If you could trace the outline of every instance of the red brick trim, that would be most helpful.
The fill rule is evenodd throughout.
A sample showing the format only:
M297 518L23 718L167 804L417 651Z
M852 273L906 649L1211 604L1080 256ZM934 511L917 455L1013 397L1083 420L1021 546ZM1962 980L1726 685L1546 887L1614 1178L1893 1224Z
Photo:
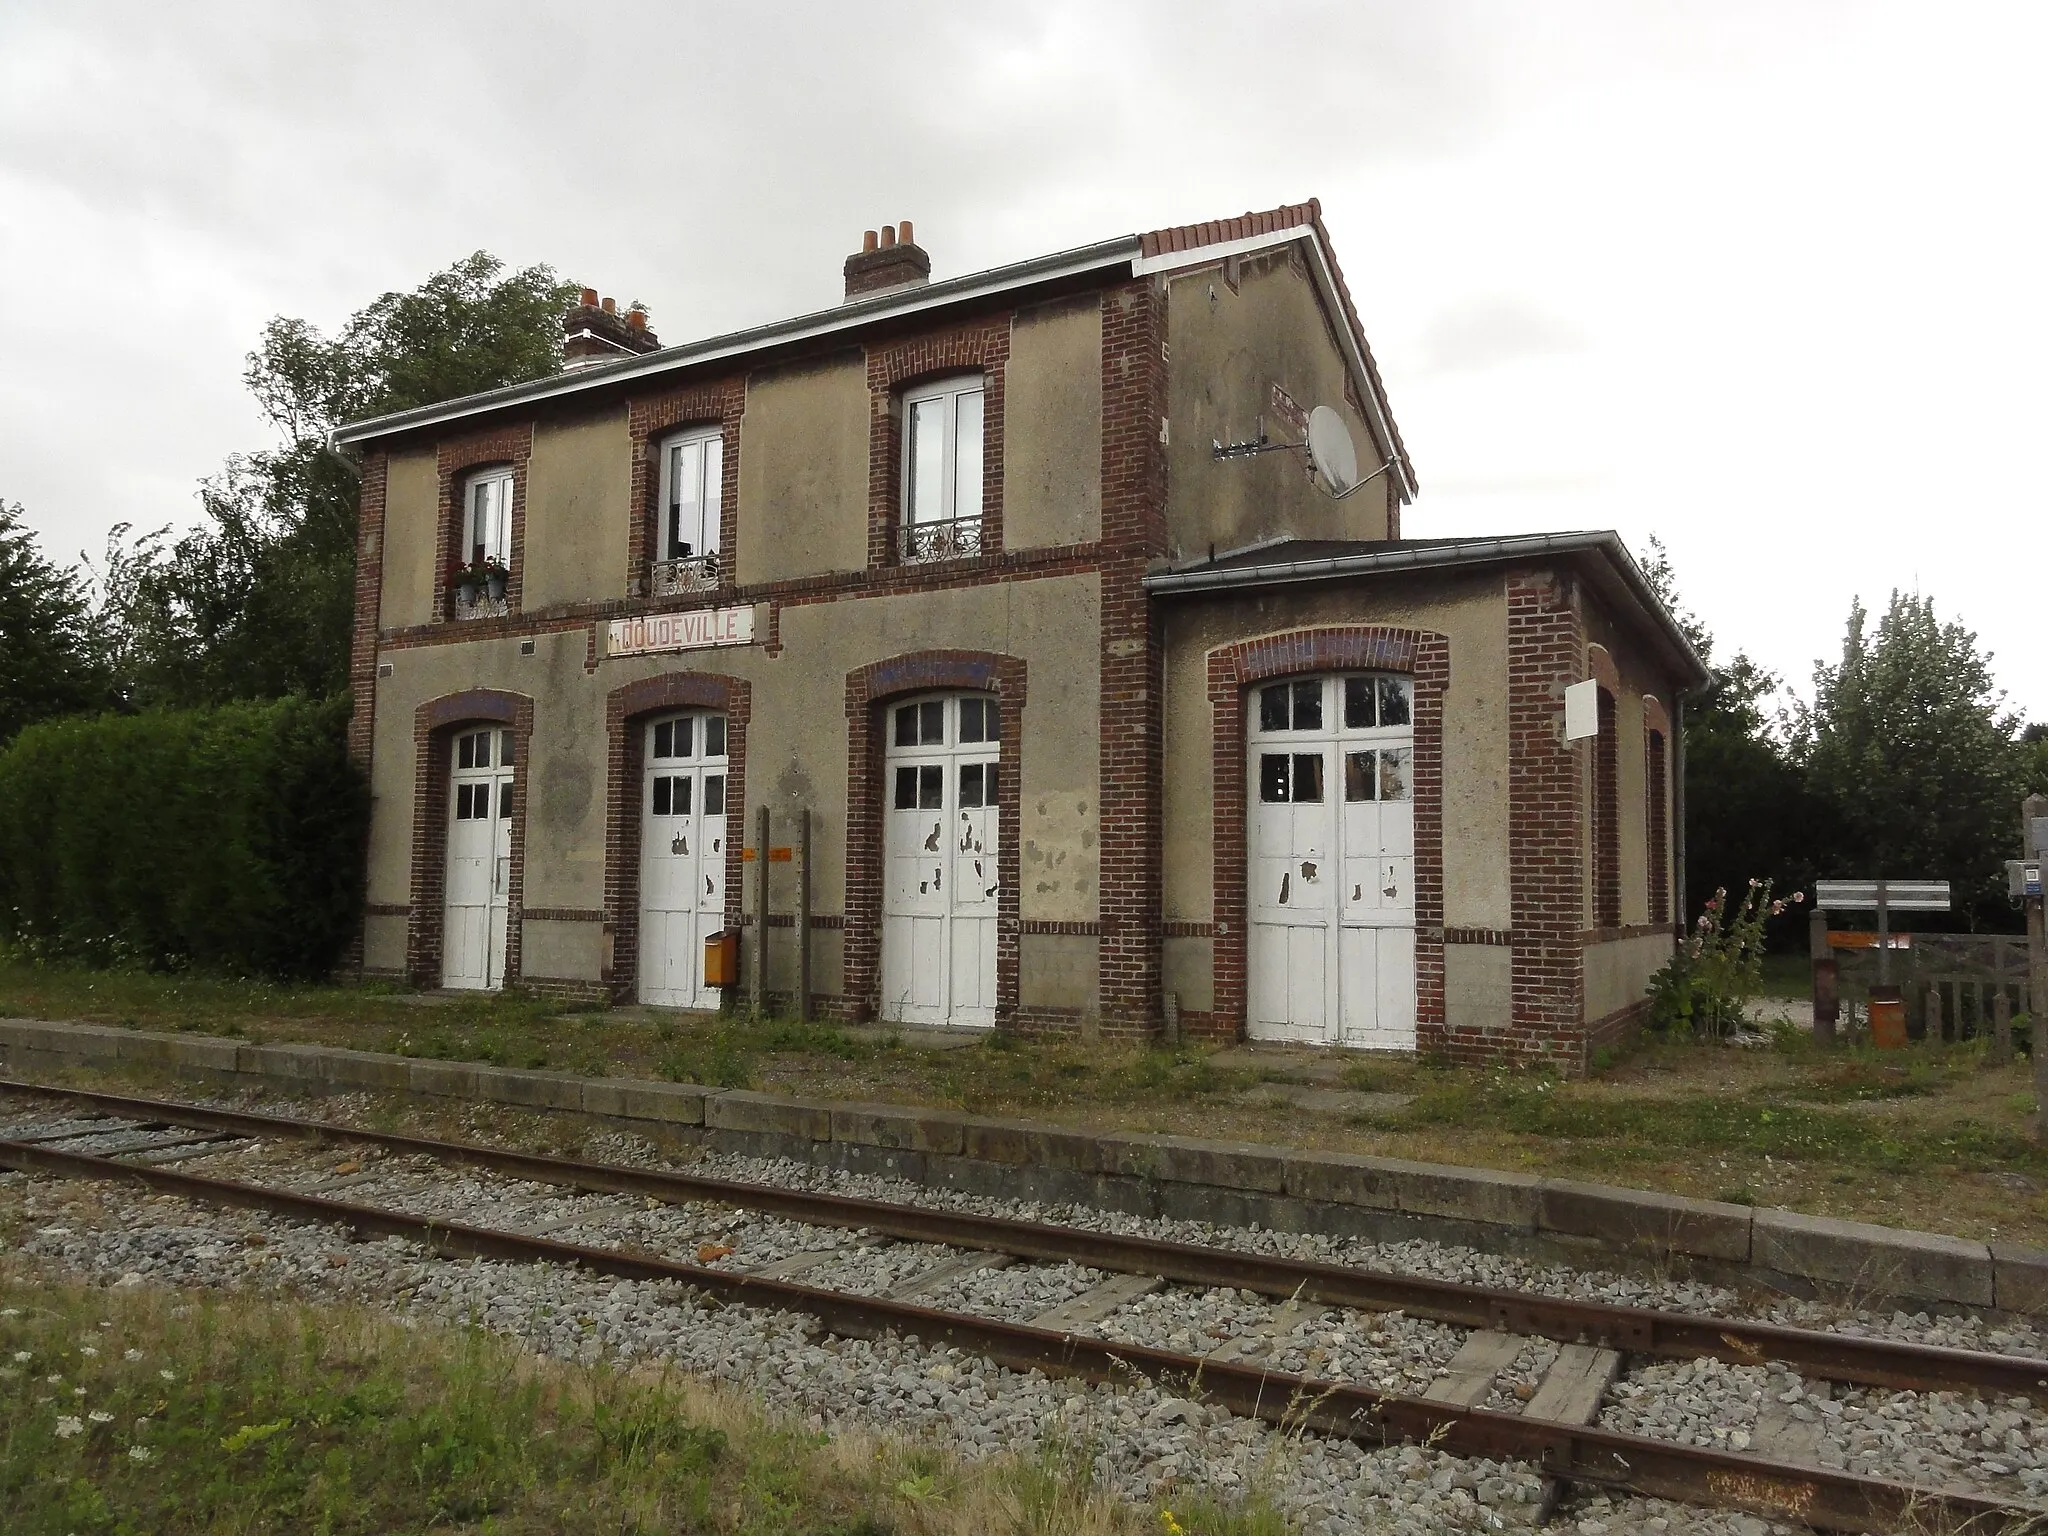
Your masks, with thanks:
M880 1005L882 912L886 873L883 810L885 747L884 712L889 701L912 694L945 690L995 693L1000 708L997 999L998 1025L1011 1021L1018 1005L1020 793L1028 666L1022 659L994 652L938 650L903 654L848 672L845 697L848 747L843 966L843 993L858 1020L876 1018Z
M1669 803L1667 734L1653 725L1645 731L1644 746L1646 796L1645 805L1647 864L1647 915L1652 924L1668 928L1671 916L1671 895L1669 873ZM1646 705L1656 702L1646 698Z
M1597 681L1602 689L1617 696L1621 691L1620 675L1609 651L1606 647L1597 643L1589 643L1586 648L1586 663L1587 675Z
M398 903L365 903L365 916L392 917L409 917L412 909L408 904Z
M352 707L346 738L348 756L367 777L371 768L374 741L382 562L388 475L388 454L374 450L362 462L348 675ZM339 968L345 973L361 973L366 936L360 923Z
M1669 716L1660 701L1653 695L1645 694L1641 702L1645 729L1660 732L1668 738L1671 731Z
M869 566L878 567L896 565L902 494L902 417L900 395L906 385L942 376L979 370L984 378L982 548L994 554L1003 548L1004 435L1003 430L1006 372L1011 344L1012 315L1006 311L939 332L870 345L865 356L870 397L870 441Z
M1161 1024L1161 770L1163 651L1160 616L1141 585L1147 564L1165 551L1166 462L1161 436L1166 406L1166 295L1163 285L1141 279L1104 292L1101 299L1101 523L1098 804L1099 845L1098 912L1104 930L1098 956L1098 1002L1103 1028L1156 1032Z
M464 560L462 482L470 473L497 465L509 465L513 474L507 605L510 614L520 612L523 587L524 526L534 426L529 421L442 440L437 446L439 548L442 554L433 578L438 586L436 612L445 619L453 619L455 599L446 584L446 573L451 566Z
M1217 926L1212 922L1168 920L1160 922L1161 938L1214 938Z
M1099 921L1077 921L1021 920L1019 927L1020 933L1028 935L1079 936L1099 936L1103 930Z
M1414 867L1418 1048L1437 1052L1445 1041L1443 882L1443 700L1450 673L1449 639L1432 631L1363 625L1292 631L1219 647L1208 654L1208 687L1212 713L1213 834L1214 1010L1240 1036L1246 1027L1248 992L1246 698L1251 685L1288 674L1368 671L1407 673L1414 679Z
M1582 1071L1586 1052L1582 939L1586 882L1584 757L1562 735L1563 688L1581 678L1585 664L1583 619L1574 587L1549 571L1512 571L1505 580L1508 609L1509 848L1512 945L1510 1018L1507 1038L1477 1030L1451 1042L1449 1055L1466 1062L1553 1060L1572 1071Z
M727 720L725 926L740 927L747 801L746 790L747 741L751 710L751 684L719 674L678 671L637 680L612 689L607 696L607 805L605 851L605 988L615 1000L629 1001L637 995L639 920L639 869L643 732L638 728L648 716L673 710L700 709L722 712Z
M663 438L686 427L719 425L722 429L720 557L721 595L731 587L737 554L741 423L747 395L747 376L738 375L628 402L632 479L629 506L634 509L630 527L625 592L632 597L646 596L661 522L659 499L659 454Z
M1580 934L1581 942L1588 945L1626 940L1653 935L1670 936L1672 931L1669 923L1651 923L1616 925L1583 929Z
M1594 926L1611 929L1621 925L1621 909L1618 759L1618 718L1615 694L1604 684L1597 689L1598 734L1592 745L1592 798Z
M515 738L505 972L504 985L513 985L521 979L524 859L534 704L528 696L490 689L472 689L425 701L416 708L414 719L414 800L411 851L411 879L406 970L414 986L437 987L441 984L445 909L445 880L450 742L460 728L487 723L511 727Z
M1515 936L1510 930L1475 927L1447 927L1444 931L1445 944L1505 947L1512 945Z

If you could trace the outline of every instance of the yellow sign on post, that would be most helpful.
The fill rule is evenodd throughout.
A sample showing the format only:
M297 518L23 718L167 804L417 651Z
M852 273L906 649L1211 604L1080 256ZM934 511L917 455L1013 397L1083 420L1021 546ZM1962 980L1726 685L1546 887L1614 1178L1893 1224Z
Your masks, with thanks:
M771 846L768 851L768 862L790 863L793 858L793 849L788 846ZM758 854L757 847L748 846L743 849L743 863L756 861Z

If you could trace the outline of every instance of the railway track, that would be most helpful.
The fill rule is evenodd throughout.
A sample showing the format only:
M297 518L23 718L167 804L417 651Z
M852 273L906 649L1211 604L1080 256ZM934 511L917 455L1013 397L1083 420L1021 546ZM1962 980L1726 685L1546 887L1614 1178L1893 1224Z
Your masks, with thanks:
M142 1184L162 1193L417 1242L443 1255L571 1265L620 1279L686 1285L708 1297L814 1317L825 1332L849 1338L906 1337L953 1346L1014 1369L1111 1381L1139 1376L1249 1418L1363 1442L1426 1444L1451 1454L1526 1462L1544 1475L1546 1504L1573 1482L1848 1531L2036 1529L2042 1512L2019 1497L1959 1487L1922 1488L1815 1463L1829 1421L1769 1401L1744 1453L1613 1431L1596 1420L1634 1362L1711 1359L1748 1367L1776 1361L1805 1379L1894 1392L1969 1392L2048 1404L2048 1361L1576 1300L1188 1244L642 1167L587 1162L317 1121L1 1080L0 1092L34 1097L65 1112L0 1121L0 1168ZM375 1148L393 1158L466 1166L513 1181L673 1208L724 1208L813 1231L856 1233L854 1243L800 1245L750 1269L723 1245L699 1246L697 1263L663 1256L648 1245L580 1244L507 1222L452 1221L419 1189L379 1204L333 1198L338 1183L357 1196L375 1175L328 1181L329 1193L199 1175L175 1165L265 1144L315 1141ZM1314 1374L1299 1338L1331 1316L1402 1314L1443 1328L1437 1368L1419 1392ZM1169 1286L1261 1297L1256 1315L1194 1349L1145 1343L1144 1306ZM1073 1293L1022 1319L933 1301L1012 1265L1081 1267ZM872 1267L876 1245L902 1245L916 1262L852 1281L834 1271ZM543 1225L588 1225L576 1214Z

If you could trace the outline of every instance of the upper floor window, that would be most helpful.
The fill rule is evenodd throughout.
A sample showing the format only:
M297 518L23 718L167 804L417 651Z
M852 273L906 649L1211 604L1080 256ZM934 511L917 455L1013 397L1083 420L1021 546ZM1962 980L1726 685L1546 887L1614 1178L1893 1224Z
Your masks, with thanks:
M983 497L983 378L978 374L913 388L903 395L904 472L901 556L907 562L974 556L982 551L981 520Z
M509 567L511 547L511 512L513 488L513 471L507 467L474 474L467 482L465 497L465 555L471 565L495 564Z
M715 426L681 433L667 440L663 447L659 490L660 526L651 590L658 596L717 588L721 578L720 551L722 504L723 446L721 429Z

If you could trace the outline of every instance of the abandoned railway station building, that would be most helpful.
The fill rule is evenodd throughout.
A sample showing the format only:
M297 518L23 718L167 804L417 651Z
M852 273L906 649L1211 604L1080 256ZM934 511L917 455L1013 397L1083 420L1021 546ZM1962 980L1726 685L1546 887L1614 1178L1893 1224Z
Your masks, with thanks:
M343 427L334 439L363 469L351 740L374 794L362 970L449 989L502 987L702 1009L759 987L786 1009L806 975L817 1014L945 1026L1310 1042L1581 1067L1600 1040L1631 1025L1674 940L1682 852L1680 702L1705 671L1612 533L1404 538L1417 480L1315 202L1112 240L938 282L908 223L872 232L844 263L844 303L779 323L673 347L589 289L569 315L560 375Z

